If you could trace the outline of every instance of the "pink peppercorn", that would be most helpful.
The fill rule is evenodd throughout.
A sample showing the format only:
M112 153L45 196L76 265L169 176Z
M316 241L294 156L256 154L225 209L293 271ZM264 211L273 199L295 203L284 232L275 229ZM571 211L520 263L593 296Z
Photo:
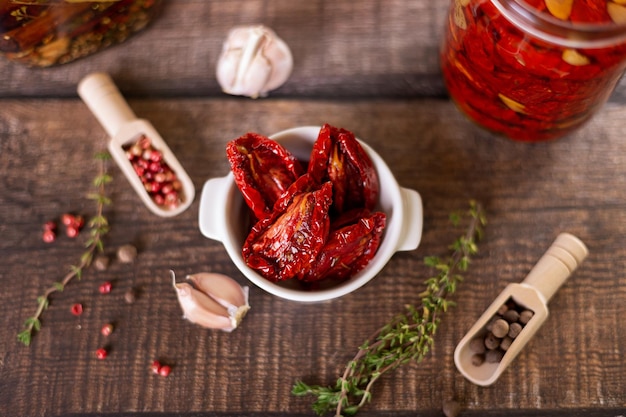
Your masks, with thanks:
M49 243L54 242L56 239L56 233L52 230L45 230L42 235L42 238L44 242Z
M76 303L72 305L71 310L70 310L72 314L76 316L80 316L83 312L83 308L82 304L78 303Z
M163 377L168 377L171 371L171 367L167 365L162 365L159 371L159 375Z
M103 326L101 329L101 334L104 336L109 336L113 331L113 325L109 323L108 323L104 325Z
M111 282L107 281L106 281L99 286L99 292L102 294L106 294L110 293L112 289L112 285Z
M107 350L104 348L100 348L96 350L96 357L100 360L102 360L106 358L108 354Z

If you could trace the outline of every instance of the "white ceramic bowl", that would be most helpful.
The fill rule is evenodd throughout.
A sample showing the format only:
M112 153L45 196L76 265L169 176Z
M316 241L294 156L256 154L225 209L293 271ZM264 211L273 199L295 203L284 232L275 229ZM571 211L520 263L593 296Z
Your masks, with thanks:
M346 281L330 283L314 290L303 289L295 279L279 283L271 282L246 265L241 253L243 244L248 232L248 210L230 172L226 177L209 179L204 185L201 196L199 211L199 227L202 234L208 238L222 242L228 254L237 267L252 283L270 293L286 299L303 302L314 302L328 300L343 296L361 287L375 277L397 251L409 251L417 248L421 239L423 220L423 213L421 197L416 191L399 186L389 168L379 155L366 144L360 141L376 168L380 183L380 193L378 210L383 211L387 217L383 238L376 254L365 268ZM321 127L307 126L282 131L270 137L280 143L299 159L305 161L309 160L313 144L318 136Z

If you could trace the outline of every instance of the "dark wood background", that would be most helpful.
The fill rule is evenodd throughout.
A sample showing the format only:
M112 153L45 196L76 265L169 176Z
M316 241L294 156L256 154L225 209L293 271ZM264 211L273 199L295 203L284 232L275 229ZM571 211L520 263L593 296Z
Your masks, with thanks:
M71 64L47 69L32 69L0 59L0 284L0 416L125 415L203 416L312 415L310 398L297 398L289 394L295 379L332 385L358 346L375 329L418 298L430 270L423 265L423 256L444 254L458 232L448 224L448 213L465 208L471 197L484 203L489 222L479 253L454 298L459 305L444 316L432 353L421 363L404 366L377 383L372 403L360 413L365 416L440 416L443 400L456 399L464 405L464 415L568 415L615 416L626 411L626 236L626 131L626 88L621 84L601 113L580 131L558 141L529 145L494 137L467 121L446 98L436 59L447 2L386 0L334 1L241 0L237 1L168 1L153 25L124 44ZM183 320L167 273L223 272L245 283L220 244L203 238L198 229L198 198L186 212L172 219L157 218L144 208L115 165L109 165L114 179L108 190L115 203L106 210L112 229L105 242L108 254L129 241L140 249L133 264L112 263L106 271L91 270L54 297L30 348L15 340L24 320L34 312L36 297L78 260L82 242L61 238L51 245L41 242L42 223L68 211L94 215L93 203L86 198L98 169L92 156L105 148L107 135L75 93L78 80L94 70L110 72L139 116L151 120L190 174L199 195L204 180L228 173L224 150L226 142L248 131L270 134L293 126L329 123L351 129L386 160L401 185L420 192L424 202L424 236L418 250L396 254L376 279L351 295L327 303L301 304L276 298L252 286L251 309L241 328L230 334L201 329ZM483 389L464 380L451 359L455 345L507 282L519 282L561 231L575 234L587 244L591 255L550 302L551 317L496 385ZM214 78L215 62L227 30L235 25L261 22L275 29L292 48L296 65L288 83L265 99L253 100L222 95ZM174 366L168 379L152 375L148 368L155 357ZM127 305L122 294L130 287L140 289L136 303ZM98 331L104 322L115 322L116 331L106 340ZM95 360L94 351L107 343L111 355L104 361ZM74 302L84 303L86 312L77 319L68 312ZM96 289L105 280L113 281L113 293L103 296Z

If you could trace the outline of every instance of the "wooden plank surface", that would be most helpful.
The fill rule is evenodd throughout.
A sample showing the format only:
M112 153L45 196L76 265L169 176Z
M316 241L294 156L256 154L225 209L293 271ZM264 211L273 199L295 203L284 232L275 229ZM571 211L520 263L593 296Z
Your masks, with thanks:
M45 69L27 69L23 65L0 60L0 69L4 81L0 86L0 96L74 96L76 83L90 71L110 71L127 95L221 95L215 76L216 62L228 32L233 26L262 23L274 29L289 45L294 57L294 71L287 84L274 94L281 96L369 96L382 93L388 95L445 95L439 76L438 51L442 20L447 9L446 2L407 2L399 0L380 0L355 3L347 0L326 1L252 0L166 0L160 13L149 28L122 44L90 57L64 66Z
M42 223L69 210L93 216L90 179L98 173L92 156L105 148L105 133L80 100L3 100L0 116L0 283L0 405L1 416L54 416L74 414L141 413L248 415L312 415L310 400L289 394L295 379L332 385L359 344L374 330L417 298L430 271L423 264L423 256L444 254L457 233L447 222L448 213L465 207L469 198L479 199L486 207L489 223L478 255L454 299L459 305L445 315L432 352L422 364L409 364L381 380L364 415L440 415L442 401L456 397L471 415L499 415L585 415L585 410L595 410L593 415L615 415L626 408L626 332L622 319L626 314L626 176L626 147L622 127L626 106L611 103L585 129L561 141L530 145L492 137L465 120L447 100L289 100L191 99L130 100L136 114L152 121L189 172L199 194L205 180L228 173L224 150L226 142L248 131L270 134L293 126L329 123L351 129L384 157L401 185L419 191L424 201L425 221L423 240L418 250L396 254L376 279L350 296L323 304L302 304L275 298L252 286L251 310L242 327L231 334L201 329L182 320L168 274L171 268L181 275L202 271L224 272L245 283L220 244L203 238L198 230L198 197L189 210L173 219L160 219L145 210L115 165L110 167L114 180L109 189L114 202L107 212L112 227L105 244L109 252L130 241L140 249L133 265L114 263L104 272L89 270L80 281L72 282L64 292L55 295L43 319L43 328L27 349L15 340L24 319L34 312L36 297L75 262L81 251L80 242L63 239L47 245L40 238ZM456 371L451 358L455 345L507 282L520 282L560 231L578 235L589 247L591 256L550 302L551 317L496 385L484 389L471 384ZM152 375L148 368L154 357L173 364L173 373L166 379ZM117 330L106 341L98 330L105 322L114 321ZM123 294L131 286L141 290L135 304L124 303ZM95 360L94 350L106 343L111 355L104 361ZM111 279L115 289L107 296L97 293L99 283ZM78 319L68 312L74 302L84 303L86 312Z
M44 69L30 69L19 64L0 59L0 97L74 97L78 81L92 71L106 71L112 74L127 96L222 96L215 78L216 62L229 29L238 25L262 23L274 29L289 45L294 57L294 70L287 83L271 95L278 97L441 97L446 94L440 75L438 53L448 1L365 0L356 2L352 0L316 0L306 1L271 0L165 0L160 14L147 29L124 43L89 57L63 66ZM614 98L626 102L626 88L622 83Z

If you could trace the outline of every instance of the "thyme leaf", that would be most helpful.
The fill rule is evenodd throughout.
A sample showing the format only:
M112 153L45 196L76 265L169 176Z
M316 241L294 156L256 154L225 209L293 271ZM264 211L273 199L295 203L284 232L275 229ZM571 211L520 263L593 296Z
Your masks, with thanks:
M464 219L469 221L465 233L450 245L451 254L446 258L435 256L426 257L424 261L426 265L434 269L436 274L425 281L425 289L419 296L421 302L417 305L407 305L403 311L369 337L359 348L353 359L348 362L343 373L334 386L309 385L300 380L296 381L292 389L292 394L298 396L311 395L315 397L312 408L319 416L334 412L335 417L354 415L365 405L371 401L373 384L383 375L408 362L420 362L432 348L442 314L455 305L449 298L456 290L458 283L463 280L459 272L465 272L469 266L471 257L478 252L477 242L481 239L486 221L486 217L480 204L470 200L468 211L453 213L449 218L454 227L460 225Z
M106 172L106 161L111 158L108 153L98 153L94 159L100 161L100 171L93 184L98 191L94 194L97 208L97 213L94 217L88 224L90 231L90 238L87 243L85 251L81 254L78 264L71 265L67 274L59 281L55 282L43 292L41 296L37 297L37 307L35 313L25 321L23 330L18 333L17 340L27 346L31 344L33 334L41 329L41 317L43 313L48 307L50 302L50 298L54 293L63 291L71 280L75 278L81 280L84 270L91 265L95 252L102 252L104 248L103 243L103 238L109 231L108 223L103 215L104 207L111 203L105 194L105 185L111 181L111 177Z

